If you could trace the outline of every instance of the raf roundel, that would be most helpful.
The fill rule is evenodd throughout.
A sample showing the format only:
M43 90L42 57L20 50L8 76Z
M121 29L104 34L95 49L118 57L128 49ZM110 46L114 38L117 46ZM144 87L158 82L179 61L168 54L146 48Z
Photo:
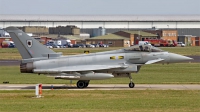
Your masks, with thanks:
M27 40L27 45L29 48L32 47L32 40Z

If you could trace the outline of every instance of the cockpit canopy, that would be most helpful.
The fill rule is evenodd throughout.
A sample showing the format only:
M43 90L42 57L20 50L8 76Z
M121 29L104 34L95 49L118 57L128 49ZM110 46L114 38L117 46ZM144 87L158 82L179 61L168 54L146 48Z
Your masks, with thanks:
M123 49L126 51L136 51L149 52L164 52L164 51L151 45L135 45L128 48Z

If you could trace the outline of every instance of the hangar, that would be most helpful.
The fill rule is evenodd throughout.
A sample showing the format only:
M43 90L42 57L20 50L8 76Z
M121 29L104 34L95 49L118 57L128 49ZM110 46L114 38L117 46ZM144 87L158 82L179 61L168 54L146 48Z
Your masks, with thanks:
M157 16L143 15L115 15L111 16L105 15L106 16L92 15L1 15L0 18L0 27L4 28L10 26L19 26L17 27L26 26L41 26L52 27L61 26L74 25L80 28L82 33L87 33L92 34L93 29L97 29L101 27L106 29L106 33L111 33L122 30L126 30L147 29L174 29L178 30L178 35L189 35L200 36L200 15L182 15L178 16L172 15Z

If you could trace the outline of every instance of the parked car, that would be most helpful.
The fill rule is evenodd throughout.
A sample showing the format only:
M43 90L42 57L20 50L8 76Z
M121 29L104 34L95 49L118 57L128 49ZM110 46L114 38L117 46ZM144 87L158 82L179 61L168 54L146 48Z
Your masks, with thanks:
M99 44L100 47L109 47L109 45L103 44Z
M52 44L52 47L55 48L60 48L60 46L56 44Z
M177 42L177 46L184 47L185 47L185 44L182 42Z
M86 44L86 47L92 48L96 47L94 45L90 44Z
M104 47L104 45L103 44L99 44L99 47Z
M108 46L110 45L106 44L105 43L106 47L110 47Z
M15 48L15 44L13 43L9 43L11 44L7 47L11 48Z
M84 44L74 44L73 47L78 48L85 48L87 46Z
M48 44L43 44L48 48L54 48L52 46Z
M68 43L63 45L65 49L66 48L73 48L73 44L70 44Z
M73 46L73 44L68 44L67 47L72 48Z
M14 42L12 41L10 41L6 40L1 43L2 48L14 48L15 46Z
M99 44L90 44L93 45L96 47L99 47Z
M57 45L61 48L66 48L73 47L73 45L69 44L64 44L62 45Z

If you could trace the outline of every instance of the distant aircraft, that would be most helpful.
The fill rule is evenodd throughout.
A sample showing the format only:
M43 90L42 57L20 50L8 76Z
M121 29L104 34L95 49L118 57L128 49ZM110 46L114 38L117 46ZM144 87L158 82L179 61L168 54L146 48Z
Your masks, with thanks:
M157 48L150 45L137 45L127 48L122 49L103 52L76 55L68 56L64 56L60 53L55 52L45 46L41 44L36 40L17 28L13 27L9 27L5 29L9 33L13 40L23 59L21 60L20 69L21 73L30 73L43 74L56 77L54 79L78 80L77 85L78 88L86 88L89 84L90 80L96 80L107 79L115 77L129 77L130 80L129 87L134 89L135 85L131 77L131 73L138 73L142 65L157 63L173 63L192 60L192 58L172 53L167 52Z

